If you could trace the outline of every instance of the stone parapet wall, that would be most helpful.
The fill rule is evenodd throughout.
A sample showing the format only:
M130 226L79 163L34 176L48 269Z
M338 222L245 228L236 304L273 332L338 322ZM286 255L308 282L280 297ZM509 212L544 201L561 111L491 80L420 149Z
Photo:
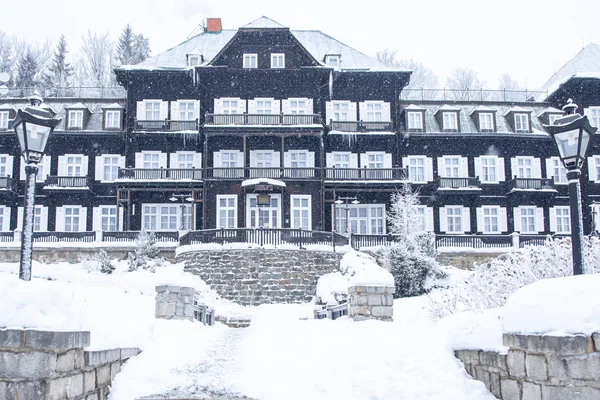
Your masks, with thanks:
M600 400L600 334L596 333L590 336L579 335L571 336L552 336L509 334L503 336L503 344L509 347L508 354L475 350L461 350L454 353L462 361L467 372L475 379L483 382L491 393L502 400L564 400L568 399L589 400Z
M395 291L395 287L373 286L354 286L348 288L349 300L348 315L356 321L371 319L375 319L385 321L393 321L393 295Z
M111 383L125 361L139 353L139 349L116 349L100 351L83 351L90 343L90 332L61 332L13 329L0 329L0 400L26 400L30 399L61 400L66 399L107 400Z
M129 252L133 253L136 248L134 244L127 247L117 246L112 246L108 241L105 246L86 247L86 242L79 245L75 244L71 247L70 246L60 247L35 243L34 244L32 255L33 259L41 263L55 263L59 262L78 263L81 258L87 256L91 256L99 252L101 249L106 251L111 259L126 260ZM15 263L20 261L20 247L5 248L0 245L0 262L10 262ZM171 248L160 248L160 257L170 261L174 260L176 244Z
M199 276L224 298L231 300L243 305L256 305L270 303L297 303L310 301L316 293L316 286L318 278L328 273L338 271L341 254L327 251L260 249L245 249L237 250L229 249L227 250L202 250L186 252L178 255L176 261L185 263L185 270Z

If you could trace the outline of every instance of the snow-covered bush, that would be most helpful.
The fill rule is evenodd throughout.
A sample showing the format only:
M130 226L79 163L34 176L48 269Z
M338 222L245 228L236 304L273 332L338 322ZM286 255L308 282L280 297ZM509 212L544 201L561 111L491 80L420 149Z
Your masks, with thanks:
M392 194L390 211L388 213L388 220L390 224L390 232L396 240L383 250L383 259L387 268L394 277L396 289L395 296L402 297L417 296L426 292L425 285L426 279L431 276L442 277L443 275L435 258L434 234L426 231L423 218L419 215L417 206L420 204L418 192L412 190L411 185L405 185L397 192Z
M136 240L136 247L134 253L128 253L129 272L136 271L140 269L146 269L153 272L157 266L161 266L165 261L160 257L160 250L157 245L154 233L142 230Z
M570 238L548 240L544 246L530 246L504 254L491 261L477 266L471 277L464 282L445 292L438 298L432 299L431 303L433 316L439 318L467 309L486 309L503 306L510 295L522 287L543 279L562 277L572 275L572 263L571 242ZM586 268L584 273L589 274L600 273L600 239L593 237L584 239L584 256Z
M98 271L105 274L111 274L114 272L115 268L112 261L109 257L105 250L102 249L92 255L88 255L81 257L79 261L86 270L90 272L93 271Z

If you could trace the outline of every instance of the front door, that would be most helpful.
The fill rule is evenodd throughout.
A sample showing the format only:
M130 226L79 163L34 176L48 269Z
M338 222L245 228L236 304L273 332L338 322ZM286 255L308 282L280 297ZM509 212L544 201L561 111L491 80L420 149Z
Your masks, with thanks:
M247 203L246 212L246 228L281 228L281 194L272 194L271 197L270 204L258 206L257 203L257 194L247 194L246 205Z

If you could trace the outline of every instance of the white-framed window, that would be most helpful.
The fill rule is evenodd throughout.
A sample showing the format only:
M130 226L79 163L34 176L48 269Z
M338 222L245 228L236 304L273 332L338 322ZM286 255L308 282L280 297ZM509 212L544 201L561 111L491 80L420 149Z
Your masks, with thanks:
M420 131L423 130L423 112L419 111L408 111L406 112L407 120L407 129L412 130L416 130Z
M600 231L600 204L595 204L595 203L590 205L590 210L592 217L592 227L593 231L597 232Z
M117 206L112 205L112 206L98 206L99 212L99 228L103 231L118 231L117 214Z
M520 206L513 209L514 230L523 234L537 234L544 231L544 221L543 208L532 206Z
M522 133L530 132L529 131L529 115L526 113L515 113L514 116L514 120L515 132Z
M171 154L171 158L170 167L178 169L188 169L201 168L201 153L190 151L179 151Z
M84 156L80 155L65 155L66 165L65 169L66 173L66 176L72 177L76 177L85 176L84 171Z
M290 167L293 168L307 168L308 166L308 151L304 150L291 150L293 151L289 151L290 163Z
M521 213L520 217L521 221L521 233L537 233L536 226L536 207L521 207Z
M240 158L241 155L239 151L229 151L223 150L220 152L221 156L221 168L236 168L241 167Z
M446 156L442 157L443 163L443 167L442 165L444 175L442 176L449 178L457 178L461 176L461 156Z
M243 68L257 68L257 54L250 53L247 53L243 54Z
M497 206L483 206L476 209L477 219L478 231L487 234L498 234L507 231L507 227L506 208Z
M69 110L68 113L68 128L82 128L83 126L83 110Z
M160 231L177 230L179 225L179 221L181 221L180 208L178 205L168 204L142 204L142 219L143 229L151 231Z
M105 113L105 124L104 128L107 129L120 129L121 127L121 111L119 110L106 110Z
M302 99L290 99L289 101L290 107L290 111L289 109L290 114L294 115L305 114L306 112L306 100Z
M367 118L366 120L370 122L378 122L383 120L382 115L383 117L383 102L366 102L367 114Z
M225 114L238 114L238 109L239 99L222 99L222 113Z
M11 207L4 206L0 206L0 231L2 232L6 232L10 231L10 223ZM19 230L22 227L18 227ZM34 229L35 231L35 227L34 225Z
M283 53L272 53L271 56L271 68L285 68L285 54Z
M440 231L452 234L464 233L470 231L470 208L457 205L447 205L439 208Z
M12 177L13 175L13 156L6 154L0 154L0 177Z
M493 132L494 130L494 113L481 112L478 114L479 124L479 128L481 132Z
M271 99L256 99L256 113L259 114L272 114L273 112L273 104Z
M35 205L34 218L34 228L33 228L35 232L46 232L48 224L48 207L40 205ZM23 222L23 213L24 215L23 207L18 207L17 212L17 228L22 230ZM57 230L63 229L57 226ZM61 209L58 207L57 211Z
M281 228L281 207L282 201L281 194L270 194L270 203L266 205L258 205L258 194L246 194L246 228Z
M384 168L384 157L385 153L383 152L369 152L366 154L367 158L366 168L371 169L380 169Z
M515 163L516 161L516 169L513 174L518 178L533 178L533 167L532 163L533 159L529 158L516 158Z
M197 66L201 64L202 60L202 56L198 54L188 54L187 56L188 66Z
M9 111L0 111L0 130L6 130L8 129L9 115Z
M443 130L446 131L457 131L458 129L458 114L455 112L443 112L442 114Z
M349 121L349 110L350 102L342 101L337 101L333 102L333 120L336 121Z
M195 112L195 101L178 101L178 105L179 115L177 116L178 120L183 121L191 121L196 119Z
M263 150L252 151L253 167L262 168L270 168L275 166L274 161L274 156L273 151L269 150L261 151Z
M36 182L44 182L49 174L51 169L51 161L52 157L46 153L42 158L38 164L37 163L38 171L36 178ZM26 164L22 156L20 159L20 180L24 181L26 177L25 168ZM59 158L60 161L60 155Z
M416 228L419 231L434 232L433 209L424 205L415 205Z
M325 58L325 64L331 66L336 67L340 66L341 62L341 59L339 55L326 55Z
M548 120L550 125L554 124L555 121L559 118L563 117L563 115L561 114L548 114Z
M546 163L547 175L548 178L553 178L555 184L567 184L566 172L567 171L559 157L551 157L546 159Z
M310 230L312 226L311 215L312 208L311 205L311 195L290 195L291 211L291 229L297 229Z
M160 168L160 152L143 152L142 155L143 159L142 168L147 169L156 169Z
M105 155L101 156L102 162L102 181L113 182L118 178L118 171L121 166L122 156L116 155Z
M145 102L144 100L145 108L145 120L154 121L162 119L161 118L161 101L156 101L146 100Z
M480 156L474 158L475 171L475 175L479 177L482 184L496 184L505 180L504 161L503 157L493 156Z
M333 153L333 163L332 167L335 168L350 168L350 153L349 153L335 152L337 153Z
M589 180L595 182L600 182L600 156L590 156L592 157L588 157L588 170Z
M426 182L425 169L425 164L426 158L423 156L413 157L408 157L408 166L409 180L412 182L421 183Z
M589 107L584 109L584 114L589 117L588 118L590 122L591 125L595 127L600 129L600 106L592 106L594 107Z
M551 225L550 230L558 234L571 234L570 219L570 210L569 206L556 206L551 208L550 209L550 221Z
M84 214L81 206L66 206L62 207L64 212L63 229L64 232L77 232L81 231L80 226L81 228L82 219L84 218Z
M463 233L462 220L462 207L446 207L447 221L447 233Z
M336 204L333 212L335 212L335 232L342 234L348 233L357 234L386 234L385 217L385 213L386 209L384 204ZM346 220L348 224L346 227Z

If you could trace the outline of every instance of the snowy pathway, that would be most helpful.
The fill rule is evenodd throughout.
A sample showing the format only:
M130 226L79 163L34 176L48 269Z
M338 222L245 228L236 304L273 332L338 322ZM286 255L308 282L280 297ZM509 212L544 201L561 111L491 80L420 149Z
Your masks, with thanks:
M235 329L218 326L197 330L198 324L186 324L187 333L168 331L155 333L159 342L161 335L175 335L169 337L170 346L163 346L161 353L151 348L125 366L115 382L112 400L126 400L159 393L177 398L200 398L207 394L217 398L234 399L236 394L262 400L303 399L411 400L428 399L453 400L494 400L481 383L469 379L460 364L447 349L434 324L427 319L422 307L426 299L420 298L397 301L395 307L395 323L386 323L371 321L358 323L348 320L328 321L300 320L299 316L311 310L305 306L279 305L256 307L251 328ZM194 345L189 342L189 334L202 337Z

